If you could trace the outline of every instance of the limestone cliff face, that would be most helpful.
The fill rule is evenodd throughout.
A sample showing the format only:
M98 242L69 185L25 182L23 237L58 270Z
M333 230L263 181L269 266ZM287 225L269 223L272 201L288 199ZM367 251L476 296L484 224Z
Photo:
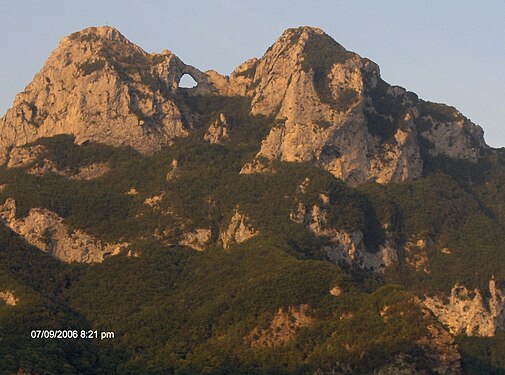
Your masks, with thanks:
M166 50L159 54L150 54L130 42L115 29L108 27L87 28L63 39L25 90L16 96L13 106L0 121L0 162L6 162L6 155L11 147L23 145L39 138L63 134L73 134L77 143L92 141L118 146L131 146L143 153L151 153L192 131L192 115L189 108L180 108L174 103L179 81L184 74L190 74L198 84L195 88L185 90L191 95L247 96L251 99L250 112L255 115L275 116L277 124L263 141L257 157L295 162L312 162L351 184L375 181L382 183L410 180L420 176L423 170L422 154L440 155L476 161L485 146L482 130L451 107L425 102L400 87L393 87L381 80L378 65L345 49L320 29L307 27L286 30L261 58L248 60L235 69L229 78L212 71L203 72L182 62L178 57ZM228 125L220 121L210 126L204 138L209 142L220 143L228 137ZM269 169L253 159L244 166L243 173L263 172Z
M68 263L73 262L94 263L103 261L106 256L117 254L128 245L126 243L110 244L104 243L79 230L70 231L57 214L46 209L38 208L31 209L25 218L16 218L16 205L14 200L10 198L2 205L0 205L0 216L7 226L24 238L27 242L43 251L48 253L56 258Z
M211 123L207 131L204 135L204 140L210 143L215 144L219 144L225 142L229 137L229 126L225 115L221 113L218 118Z
M270 159L313 162L353 185L373 180L381 183L410 180L422 174L422 162L420 149L420 136L428 141L431 154L476 160L480 149L487 147L483 141L482 130L457 112L446 107L420 101L415 95L397 87L391 87L381 80L378 65L346 50L318 28L303 27L295 29L288 29L264 55L260 60L252 59L239 66L231 75L229 93L250 96L252 100L251 113L275 116L277 124L263 142L258 155ZM251 173L251 163L246 170Z
M442 324L447 326L454 335L461 334L465 334L471 336L494 336L497 330L503 330L505 327L505 292L497 287L494 280L490 280L489 285L489 291L490 297L486 301L480 290L476 289L472 292L462 285L455 285L452 290L448 303L437 297L426 297L424 305L432 311Z
M340 262L377 272L382 272L389 266L398 260L398 252L391 242L388 240L374 252L368 251L365 246L363 232L359 230L350 231L346 231L331 227L328 223L328 216L327 209L330 204L329 197L320 193L320 202L307 208L304 203L299 202L296 210L293 210L290 215L290 219L297 223L304 225L318 237L326 240L330 243L323 248L329 260L336 262ZM310 181L307 178L299 187L299 192L303 193Z
M225 229L221 231L220 236L220 240L225 250L229 249L233 244L237 243L241 243L248 240L253 237L260 233L248 223L249 220L247 216L242 213L237 209L234 213Z
M208 93L215 89L207 75L184 63L170 52L165 50L160 54L149 54L130 42L116 30L110 27L92 27L70 35L63 39L25 90L16 96L13 105L0 121L0 149L4 161L6 151L11 147L25 144L42 137L48 137L60 134L73 134L77 143L92 141L118 146L131 146L144 153L151 153L172 142L174 138L186 136L189 130L183 126L180 112L172 99L183 74L191 74L199 83L196 93Z

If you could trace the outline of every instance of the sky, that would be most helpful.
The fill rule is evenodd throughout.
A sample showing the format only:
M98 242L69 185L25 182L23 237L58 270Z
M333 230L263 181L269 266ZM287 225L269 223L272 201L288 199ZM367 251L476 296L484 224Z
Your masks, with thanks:
M125 0L121 1L97 0L76 1L62 0L43 1L37 0L0 0L0 49L2 53L0 72L0 116L10 107L16 93L21 91L30 81L62 37L86 27L105 25L114 26L130 40L149 52L159 52L165 48L173 52L185 62L202 70L214 69L222 74L228 74L242 62L252 57L260 57L286 28L306 25L319 27L345 47L380 64L382 78L391 84L398 85L416 93L422 99L451 105L484 129L486 142L494 147L505 147L505 0L446 0L442 1L426 0L351 0L347 1L329 0L199 0Z

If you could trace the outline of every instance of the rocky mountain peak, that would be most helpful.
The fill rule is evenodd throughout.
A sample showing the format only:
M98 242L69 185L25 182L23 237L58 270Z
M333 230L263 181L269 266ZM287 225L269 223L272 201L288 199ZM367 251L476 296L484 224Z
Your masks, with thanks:
M118 146L131 146L143 153L151 153L172 142L175 138L186 136L189 130L183 126L180 112L173 100L181 78L185 74L190 74L199 84L194 91L201 94L217 91L206 74L191 66L184 64L177 56L166 50L159 54L151 54L132 43L113 27L92 27L72 34L62 39L33 80L15 99L13 105L1 120L0 145L0 161L5 162L10 148L23 145L44 137L49 137L59 134L73 134L77 143L92 141Z
M269 49L276 50L298 47L305 49L311 47L311 43L317 44L323 48L338 49L344 52L345 48L342 46L331 37L319 28L310 26L302 26L295 28L287 28ZM310 50L305 52L311 52Z
M334 63L343 62L358 55L346 50L329 36L320 29L314 27L305 26L287 29L265 53L260 59L251 59L242 64L232 72L230 81L233 94L253 96L252 113L271 114L278 110L280 105L279 101L284 97L290 86L298 84L296 76L302 72L306 75L314 75L316 80L322 80Z
M63 38L61 42L69 41L67 40L73 41L80 38L85 39L96 40L103 39L112 40L128 44L132 44L120 31L115 28L111 26L99 26L95 27L89 27L71 34Z
M372 61L347 50L320 29L309 27L301 27L286 30L261 58L249 60L237 68L230 77L232 92L251 97L251 113L275 117L278 124L264 140L256 157L294 162L313 162L340 178L352 184L374 181L381 183L409 180L419 177L423 172L423 154L440 155L476 161L481 151L487 148L484 142L482 129L464 117L452 107L422 101L416 95L396 86L391 86L381 79L379 67ZM258 165L258 172L264 170L263 165L256 160L247 165Z
M242 96L250 98L250 114L275 117L277 124L263 141L256 159L277 159L294 162L312 162L351 184L375 181L382 183L409 180L420 176L424 170L421 154L440 155L476 161L485 146L482 130L451 107L422 101L401 87L394 87L381 80L378 66L370 60L348 51L319 28L305 26L286 30L261 58L248 60L235 69L229 79L213 71L203 72L183 62L168 50L151 54L132 43L113 27L89 27L63 39L25 90L16 96L13 106L0 121L0 162L6 162L11 148L59 134L73 134L77 143L92 141L118 146L131 146L143 153L152 153L173 142L176 138L188 135L191 130L191 117L188 108L179 108L175 102L182 76L188 74L196 80L198 86L184 91L190 95ZM264 170L258 160L252 160L249 164Z

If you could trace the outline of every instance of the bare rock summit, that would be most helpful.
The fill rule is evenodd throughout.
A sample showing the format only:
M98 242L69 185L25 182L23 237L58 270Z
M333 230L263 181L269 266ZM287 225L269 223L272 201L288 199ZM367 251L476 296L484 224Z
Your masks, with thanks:
M1 120L0 143L1 159L5 161L5 155L9 148L26 144L43 137L49 137L59 134L74 134L76 143L91 141L117 146L130 146L143 153L153 153L176 138L187 136L188 130L183 125L180 112L172 99L183 74L189 74L199 82L198 93L207 93L215 90L205 74L186 64L166 49L160 54L149 54L129 41L115 29L110 27L93 27L72 34L62 39L33 80L15 99L13 105Z
M487 147L484 142L482 129L465 118L452 107L422 101L415 95L400 87L390 86L380 78L379 67L371 61L347 50L318 28L301 27L286 30L260 59L249 60L237 68L230 77L230 92L251 97L251 113L273 116L277 119L277 124L263 141L258 157L295 162L313 162L340 178L352 184L374 181L381 183L410 180L421 176L423 169L422 151L434 154L475 161L479 155L479 150ZM426 150L421 150L421 143L426 145Z
M92 27L70 35L63 39L25 90L17 95L12 106L0 121L0 162L5 163L11 148L59 134L73 134L77 143L92 141L118 146L130 146L145 154L154 153L178 138L187 136L193 129L191 109L177 104L176 95L183 90L190 95L205 96L210 95L247 97L250 101L250 114L275 117L276 123L263 140L255 159L244 164L243 173L263 173L265 163L257 160L277 160L313 163L353 185L371 181L383 183L411 180L421 176L426 157L441 155L475 162L488 147L484 142L482 129L452 107L423 101L403 88L389 85L381 79L379 67L372 61L347 50L318 28L302 27L286 30L260 59L254 58L242 63L228 78L214 71L202 72L189 65L167 50L159 54L150 54L130 42L113 27ZM210 125L205 137L208 142L221 143L229 137L226 121L218 121ZM178 88L181 77L190 74L198 84L193 89Z

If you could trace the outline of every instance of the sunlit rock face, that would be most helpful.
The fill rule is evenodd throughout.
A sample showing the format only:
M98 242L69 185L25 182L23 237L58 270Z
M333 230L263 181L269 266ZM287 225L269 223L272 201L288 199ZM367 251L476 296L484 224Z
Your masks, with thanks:
M10 147L22 145L43 137L48 137L60 134L73 134L77 143L92 141L118 146L131 146L143 153L151 153L172 142L175 138L187 136L189 130L183 126L180 112L173 99L182 75L189 74L199 83L191 92L198 94L206 94L217 90L206 75L195 68L186 64L166 49L160 54L150 54L130 42L113 27L92 27L70 35L62 39L33 80L15 99L12 107L7 111L0 124L0 146L3 158ZM217 74L212 75L215 80L219 78Z
M464 334L471 336L493 336L497 331L505 329L505 293L497 287L494 280L490 280L489 285L490 298L484 298L482 291L476 289L472 292L462 285L456 285L452 288L448 303L439 297L426 297L424 305L432 311L442 323L448 327L453 335Z
M63 39L25 90L17 95L12 106L0 122L0 161L6 162L9 148L59 134L73 134L77 143L92 141L118 146L130 146L145 154L152 153L193 131L191 121L182 121L187 108L181 109L176 103L179 81L188 73L198 85L184 91L189 95L247 96L251 99L250 112L255 115L274 116L277 124L263 141L257 157L295 162L312 162L353 185L369 181L382 183L411 180L421 176L423 169L421 143L429 154L476 161L485 146L482 130L451 107L420 101L416 95L398 87L390 86L381 79L378 65L345 49L320 29L307 27L286 30L261 58L248 60L235 69L229 78L212 71L203 72L183 62L166 49L160 54L150 54L130 42L112 27L92 27L70 35ZM228 125L225 117L210 125L205 137L208 142L221 143L229 137ZM264 172L269 169L253 159L244 168L244 173Z
M431 155L444 155L476 161L480 149L488 147L484 143L482 129L469 121L453 108L420 101L415 95L399 87L392 87L381 80L378 66L371 61L346 50L318 28L303 27L286 30L260 60L252 59L239 66L232 74L230 80L230 92L239 95L246 95L252 98L251 113L274 116L278 124L263 141L258 157L298 162L313 162L353 185L373 180L382 183L411 180L421 176L423 169L420 147L420 137L428 142ZM248 172L253 164L249 163L247 168ZM257 172L264 171L258 167Z
M63 219L55 213L49 210L42 208L35 208L31 209L26 217L22 218L16 218L16 202L10 198L2 205L0 205L0 217L5 224L16 233L23 237L28 243L62 261L69 263L73 262L88 263L101 263L107 256L119 254L121 250L127 247L128 243L105 243L80 230L71 230L63 223Z

